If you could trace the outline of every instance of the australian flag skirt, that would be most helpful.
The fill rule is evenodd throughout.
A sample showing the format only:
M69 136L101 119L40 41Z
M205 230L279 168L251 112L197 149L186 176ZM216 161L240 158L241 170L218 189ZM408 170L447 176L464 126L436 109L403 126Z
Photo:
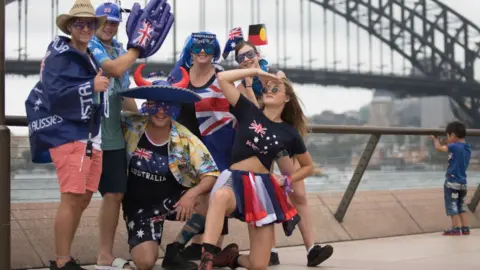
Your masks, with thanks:
M282 223L290 220L297 215L297 211L289 200L287 193L292 190L287 187L281 187L272 175L268 174L261 174L244 171L232 170L224 170L218 178L215 185L212 190L210 197L220 188L228 186L232 188L235 195L236 203L236 208L231 216L240 220L254 225L258 227L275 223Z

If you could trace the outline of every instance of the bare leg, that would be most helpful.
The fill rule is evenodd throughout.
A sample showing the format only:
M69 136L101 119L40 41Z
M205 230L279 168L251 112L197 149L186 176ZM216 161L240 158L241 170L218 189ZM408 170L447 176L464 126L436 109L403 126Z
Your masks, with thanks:
M451 218L452 224L452 228L455 228L460 227L460 220L459 215L452 215Z
M310 209L309 210L307 195L305 189L305 185L303 180L297 182L293 184L293 188L294 192L290 194L290 198L296 209L301 219L298 225L303 238L304 244L307 250L314 245L315 237L313 232L313 228Z
M113 247L115 235L118 223L120 208L123 197L123 193L106 193L103 198L102 204L99 213L99 240L100 244L99 247L99 253L97 259L97 265L111 265L111 264L115 258L113 254Z
M274 235L274 226L270 225L259 227L255 227L252 225L248 225L250 241L250 253L247 255L242 255L238 258L238 262L242 267L253 270L263 270L267 269L269 263L270 253L270 249L271 247L269 243L271 243Z
M55 219L54 232L55 230L55 246L57 257L56 262L58 267L63 267L67 262L71 260L70 256L71 246L83 212L87 207L91 199L93 193L87 190L85 194L61 193L61 200Z
M224 217L230 215L234 210L236 206L235 196L232 189L229 187L222 187L214 193L209 205L206 218L205 231L203 238L203 242L209 244L216 245L220 237L223 225Z
M314 245L315 237L313 232L313 228L310 210L309 210L307 197L304 180L296 182L292 184L293 192L288 194L297 211L301 219L298 225L303 238L304 244L307 250ZM298 170L300 167L299 163L295 160L294 161L295 170ZM275 236L272 247L276 247Z
M467 213L460 213L459 215L462 226L463 227L469 227L469 225Z
M140 244L134 247L131 252L133 261L135 265L138 270L150 270L154 268L158 257L158 249L159 247L156 241L148 241Z

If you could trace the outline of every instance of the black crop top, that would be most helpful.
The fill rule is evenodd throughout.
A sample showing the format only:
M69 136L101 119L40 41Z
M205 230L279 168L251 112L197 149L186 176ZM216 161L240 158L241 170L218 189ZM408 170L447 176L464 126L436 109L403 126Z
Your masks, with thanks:
M241 94L235 106L230 107L231 113L235 116L238 121L238 126L232 152L232 164L239 162L253 156L257 156L268 171L279 153L286 151L292 156L305 153L306 149L303 139L295 128L286 123L277 123L270 120L264 115L262 111L258 108L244 96Z

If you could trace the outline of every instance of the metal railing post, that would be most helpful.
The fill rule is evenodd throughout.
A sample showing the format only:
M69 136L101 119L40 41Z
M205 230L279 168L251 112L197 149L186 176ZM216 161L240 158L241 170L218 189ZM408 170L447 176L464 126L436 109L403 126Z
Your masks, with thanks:
M468 209L469 208L471 212L475 212L478 205L480 201L480 184L479 184L473 196L472 197L471 201L468 205Z
M338 222L342 222L350 204L353 198L360 183L364 173L366 169L375 150L377 144L381 136L380 134L372 134L369 139L360 159L358 163L347 188L340 203L334 216Z
M5 0L0 0L0 83L0 269L11 269L11 235L10 212L11 197L10 190L10 131L6 125L5 110L5 4Z

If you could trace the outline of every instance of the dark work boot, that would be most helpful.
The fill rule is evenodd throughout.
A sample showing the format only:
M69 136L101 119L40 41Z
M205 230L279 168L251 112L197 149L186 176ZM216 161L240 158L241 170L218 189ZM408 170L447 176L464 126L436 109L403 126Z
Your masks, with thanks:
M184 259L189 260L200 260L202 255L202 246L201 244L193 243L186 247L181 253L181 255Z
M237 244L233 243L228 245L222 250L216 254L213 260L213 266L216 268L230 267L231 269L235 269L235 258L239 256L239 248Z
M196 270L198 266L193 262L186 260L182 257L181 258L180 253L183 247L184 246L177 242L172 243L167 245L164 258L162 262L162 266L164 269L171 270Z

